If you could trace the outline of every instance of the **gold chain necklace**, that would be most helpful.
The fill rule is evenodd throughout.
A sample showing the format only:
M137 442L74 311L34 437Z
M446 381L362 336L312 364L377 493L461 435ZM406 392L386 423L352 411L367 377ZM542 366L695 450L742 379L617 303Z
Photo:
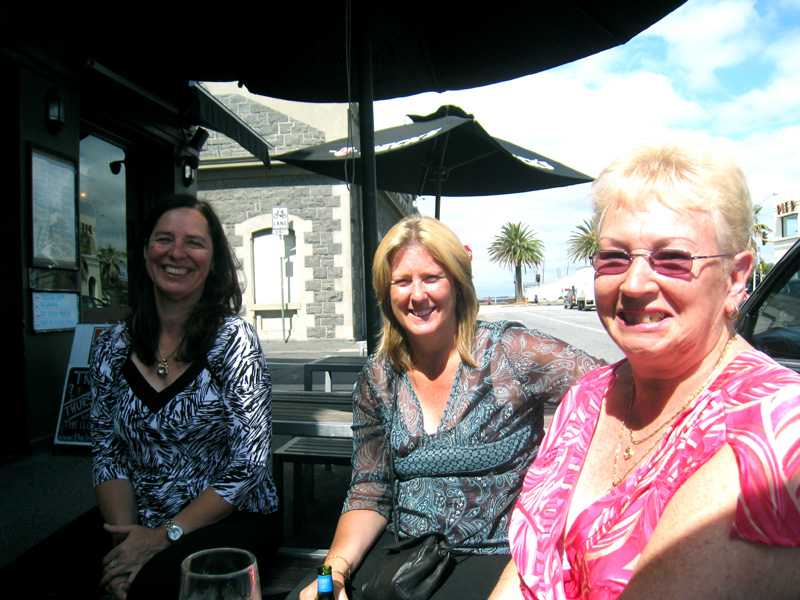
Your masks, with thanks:
M624 418L621 423L612 474L611 490L620 484L649 454L661 442L668 432L665 428L685 411L688 407L710 384L716 376L725 359L729 349L736 337L735 332L727 342L713 370L701 385L673 415L652 432L646 436L637 440L633 437L633 432L626 424L629 420L635 398L635 386L633 380L631 384L631 398ZM617 479L617 471L619 455L626 428L629 435L630 443L623 453L623 459L627 461L635 455L635 446L651 439L664 429L662 435L631 465L619 479Z
M173 350L169 355L165 357L159 343L157 348L162 360L158 364L156 371L157 375L163 378L167 376L169 372L168 361L175 353L177 351L185 337L185 333Z

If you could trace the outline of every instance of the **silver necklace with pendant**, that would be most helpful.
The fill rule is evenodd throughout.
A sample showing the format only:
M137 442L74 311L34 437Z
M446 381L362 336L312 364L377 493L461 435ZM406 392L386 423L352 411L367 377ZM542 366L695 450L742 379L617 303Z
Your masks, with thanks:
M169 372L168 361L175 353L180 346L185 336L184 334L180 340L173 350L169 355L165 357L160 345L157 346L158 351L160 356L161 356L161 360L158 364L156 371L157 375L162 378L167 377Z

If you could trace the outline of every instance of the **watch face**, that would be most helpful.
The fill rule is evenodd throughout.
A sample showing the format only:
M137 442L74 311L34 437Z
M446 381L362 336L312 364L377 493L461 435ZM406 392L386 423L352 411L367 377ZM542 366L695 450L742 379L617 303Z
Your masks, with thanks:
M170 541L177 541L183 534L182 528L174 524L167 528L167 535Z

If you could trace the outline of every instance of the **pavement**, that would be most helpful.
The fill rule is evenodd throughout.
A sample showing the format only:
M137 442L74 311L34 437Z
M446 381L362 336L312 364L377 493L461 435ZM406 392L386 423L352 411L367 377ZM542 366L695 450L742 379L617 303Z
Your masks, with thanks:
M88 447L58 445L53 451L27 456L0 456L0 569L4 566L96 505L92 487L91 459ZM309 361L333 354L359 355L364 344L349 340L325 340L310 341L261 342L268 363L288 359ZM349 469L335 469L326 477L330 482L330 490L324 485L318 485L316 502L321 510L332 510L335 517L341 505L342 486L346 486ZM316 534L310 538L302 532L293 533L287 529L288 542L296 546L316 541ZM275 387L281 389L302 389L297 383L286 384L274 379ZM331 539L327 527L317 532L320 539ZM277 447L289 439L276 436L273 446ZM293 509L288 498L286 510ZM287 469L287 477L291 477L291 469ZM286 489L292 489L288 479ZM291 523L290 517L284 522Z

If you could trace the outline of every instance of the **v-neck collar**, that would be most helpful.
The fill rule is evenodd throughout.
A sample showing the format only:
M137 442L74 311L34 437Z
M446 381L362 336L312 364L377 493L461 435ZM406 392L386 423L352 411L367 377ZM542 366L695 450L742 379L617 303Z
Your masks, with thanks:
M410 392L412 401L414 402L417 414L417 429L427 437L432 437L438 434L441 430L442 425L453 410L453 399L456 395L459 380L460 380L464 366L464 362L460 360L455 374L444 410L435 432L429 433L425 428L422 407L419 399L409 376L407 372L403 370L402 375Z
M158 391L154 389L137 368L129 354L122 368L122 374L133 392L152 413L158 412L172 399L184 390L200 373L207 365L206 357L202 357L192 363L186 371L164 390Z

